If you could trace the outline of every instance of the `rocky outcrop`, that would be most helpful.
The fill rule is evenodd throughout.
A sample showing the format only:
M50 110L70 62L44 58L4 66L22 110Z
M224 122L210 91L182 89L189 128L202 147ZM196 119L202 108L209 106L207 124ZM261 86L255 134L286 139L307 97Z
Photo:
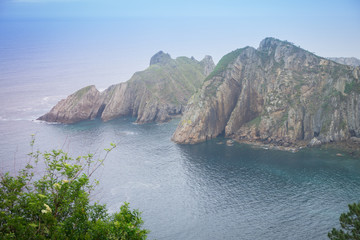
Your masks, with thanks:
M360 69L344 65L319 57L288 42L266 37L260 44L258 49L248 47L236 50L224 56L217 65L214 70L207 78L199 91L191 97L181 120L172 138L176 143L197 143L216 137L221 134L238 141L262 143L285 147L297 147L314 144L345 140L353 136L360 137Z
M50 112L37 119L40 120L51 122L71 123L83 120L92 119L96 118L101 105L102 97L99 91L93 85L81 89L67 97L67 98L60 101L57 105L52 108Z
M171 62L171 57L170 55L163 52L164 51L160 51L154 55L150 60L150 65L159 64L165 64L169 62L170 60Z
M209 72L213 71L214 65L211 57L207 56L202 61L198 61L193 58L179 57L175 59L171 59L170 55L160 51L151 58L149 68L143 71L135 73L129 81L111 86L101 93L93 86L85 88L71 95L65 100L60 101L50 112L38 119L50 122L72 123L97 117L105 121L124 116L132 116L137 118L136 123L161 122L165 122L182 113L187 102L191 95L199 88Z
M347 65L356 66L360 66L360 59L358 59L354 57L347 58L345 57L332 57L334 58L329 58L329 59L338 63Z
M206 77L207 76L214 70L215 66L215 65L211 56L207 55L206 55L203 60L201 60L200 64L201 64L204 70L203 69L203 73Z

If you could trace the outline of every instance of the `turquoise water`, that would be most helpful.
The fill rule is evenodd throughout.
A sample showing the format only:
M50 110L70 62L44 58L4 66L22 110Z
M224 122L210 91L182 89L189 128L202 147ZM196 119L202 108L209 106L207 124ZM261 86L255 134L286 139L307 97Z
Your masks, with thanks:
M49 150L53 148L63 148L74 156L90 153L104 154L103 149L109 146L110 141L119 145L109 156L97 176L101 184L91 199L106 203L110 211L116 211L124 201L130 202L132 207L142 210L146 228L151 230L149 239L327 239L327 232L338 225L339 214L347 210L347 204L360 200L360 160L352 158L346 154L342 157L336 156L336 151L309 149L294 153L268 150L237 144L228 147L221 138L197 145L178 145L169 141L179 119L163 124L133 125L134 119L126 118L103 123L99 121L88 121L72 125L48 124L32 120L49 110L57 101L81 87L90 84L105 87L116 81L122 70L109 71L117 61L117 54L111 55L111 40L101 39L86 42L84 49L75 39L93 34L94 29L75 26L68 28L59 23L55 32L53 24L35 27L30 23L23 24L15 23L0 23L0 34L11 33L12 40L1 38L0 71L0 101L2 105L0 112L0 171L17 172L27 161L26 153L30 152L30 134L36 134L36 146L42 150ZM38 39L36 32L46 29L50 32L47 39ZM99 65L96 57L99 51L107 62ZM113 28L100 28L110 36ZM120 54L121 50L114 48L112 52ZM88 54L84 57L81 52Z

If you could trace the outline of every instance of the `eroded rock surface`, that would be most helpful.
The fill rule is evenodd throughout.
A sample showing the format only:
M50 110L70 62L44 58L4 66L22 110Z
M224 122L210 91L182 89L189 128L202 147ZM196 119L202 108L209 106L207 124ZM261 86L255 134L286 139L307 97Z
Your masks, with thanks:
M191 97L181 120L172 138L176 143L197 143L216 137L221 134L238 141L257 142L286 147L295 147L338 141L360 136L360 68L343 65L317 56L290 43L272 38L265 38L257 49L250 47L236 50L224 56L206 80L199 91Z

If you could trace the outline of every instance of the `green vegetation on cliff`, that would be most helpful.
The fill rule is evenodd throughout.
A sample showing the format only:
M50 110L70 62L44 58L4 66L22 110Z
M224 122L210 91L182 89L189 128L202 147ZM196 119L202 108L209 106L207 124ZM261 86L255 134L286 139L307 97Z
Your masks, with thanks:
M358 93L359 95L360 91L360 82L351 81L353 82L349 83L346 83L344 92L347 94L351 93L352 92Z
M177 105L185 105L188 99L201 85L206 76L204 74L204 69L198 61L185 57L179 57L175 59L168 59L167 62L163 62L160 64L154 64L149 66L146 70L136 73L129 81L129 85L132 89L134 87L143 89L141 91L147 90L151 92L150 100L153 100L165 102Z
M90 85L90 86L85 87L81 89L74 93L74 94L78 101L79 100L85 95L83 94L86 94L92 87L93 89L94 85Z
M240 54L243 50L245 48L240 48L242 49L238 49L231 52L222 57L218 64L215 67L215 68L205 80L206 81L220 74L225 71L229 64L233 62Z
M254 126L258 127L261 121L261 116L259 116L246 123L247 126L251 126L256 125Z

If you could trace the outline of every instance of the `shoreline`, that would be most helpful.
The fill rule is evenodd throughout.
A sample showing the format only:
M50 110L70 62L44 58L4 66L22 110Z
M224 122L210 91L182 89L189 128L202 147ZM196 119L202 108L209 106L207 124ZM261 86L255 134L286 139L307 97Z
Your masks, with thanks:
M306 148L306 145L292 146L281 146L270 143L264 143L260 141L254 140L250 140L240 139L242 140L236 139L231 139L239 143L247 144L253 146L259 147L265 149L278 150L282 151L286 151L295 153L304 148Z
M354 140L350 139L338 142L323 143L319 145L313 146L309 146L304 142L299 142L298 145L294 146L280 146L275 144L269 143L264 143L260 141L256 140L248 140L244 139L238 140L240 139L228 138L239 143L247 144L252 146L259 147L265 149L277 150L290 152L295 153L303 149L309 148L309 149L313 148L324 149L331 149L343 152L353 157L359 157L360 159L360 143L358 140ZM342 156L342 152L341 154L340 152L338 156Z

